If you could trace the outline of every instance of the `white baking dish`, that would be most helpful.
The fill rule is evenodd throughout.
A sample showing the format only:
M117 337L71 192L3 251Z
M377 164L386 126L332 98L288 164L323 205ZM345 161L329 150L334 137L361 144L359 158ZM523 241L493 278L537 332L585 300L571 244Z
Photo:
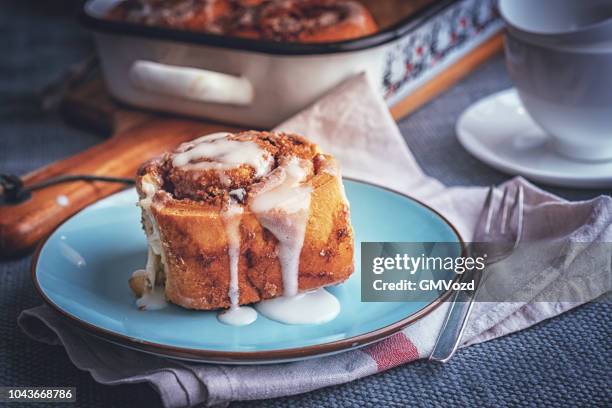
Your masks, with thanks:
M470 49L484 41L500 29L501 23L494 10L495 0L446 0L435 2L397 24L371 36L339 43L321 44L278 43L221 36L104 20L104 16L119 0L90 0L84 5L81 21L94 31L106 83L111 94L120 101L139 107L205 118L257 128L270 128L307 106L333 87L354 74L365 71L391 105L404 98L416 87L429 79Z

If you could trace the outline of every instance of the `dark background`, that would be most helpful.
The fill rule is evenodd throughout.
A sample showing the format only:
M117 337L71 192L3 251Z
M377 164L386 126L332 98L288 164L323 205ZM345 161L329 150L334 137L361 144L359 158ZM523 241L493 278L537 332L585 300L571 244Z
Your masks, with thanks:
M460 351L451 362L443 366L421 361L351 383L297 396L250 404L264 406L436 406L612 406L612 323L610 303L596 302L582 307L522 332ZM21 174L100 142L105 136L67 126L55 109L42 109L41 96L47 86L60 80L68 67L92 54L95 50L90 35L79 27L74 16L80 2L64 0L0 0L0 153L0 172ZM29 274L30 256L0 263L0 386L77 386L77 407L159 406L159 398L147 384L111 387L96 384L88 373L77 370L70 362L62 348L40 344L27 338L17 327L16 320L21 310L41 303L32 286ZM479 98L511 85L504 68L502 56L498 56L477 70L469 77L401 123L402 134L425 172L449 185L488 185L506 180L508 176L491 169L470 156L459 145L454 134L454 124L460 112ZM587 199L607 191L548 189L569 199Z

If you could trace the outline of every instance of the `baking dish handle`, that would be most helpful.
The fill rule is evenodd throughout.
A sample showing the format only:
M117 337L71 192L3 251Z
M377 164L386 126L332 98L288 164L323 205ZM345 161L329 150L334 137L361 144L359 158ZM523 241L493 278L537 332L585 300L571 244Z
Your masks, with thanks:
M134 62L129 71L129 78L133 86L149 92L196 101L237 105L250 105L254 97L254 90L250 81L245 78L203 69L168 65L150 61L139 60Z

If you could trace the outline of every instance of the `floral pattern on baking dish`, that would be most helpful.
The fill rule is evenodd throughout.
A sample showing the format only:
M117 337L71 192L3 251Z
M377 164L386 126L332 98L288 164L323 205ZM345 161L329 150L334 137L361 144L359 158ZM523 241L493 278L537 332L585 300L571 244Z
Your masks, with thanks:
M384 97L392 104L401 99L419 85L435 74L441 69L463 55L473 47L481 43L501 29L502 23L497 11L495 0L463 0L449 7L440 14L436 16L389 48L387 52L382 84Z

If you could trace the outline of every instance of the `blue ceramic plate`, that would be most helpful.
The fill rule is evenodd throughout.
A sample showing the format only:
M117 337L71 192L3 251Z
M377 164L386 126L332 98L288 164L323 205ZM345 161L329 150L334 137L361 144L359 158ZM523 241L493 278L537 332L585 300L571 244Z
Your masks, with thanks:
M146 257L146 240L140 224L140 212L135 203L137 199L135 190L128 190L105 199L85 209L60 226L41 247L33 264L33 281L43 297L53 308L96 335L125 346L165 356L207 362L240 363L266 363L295 360L334 353L364 346L389 336L433 310L446 294L440 293L424 301L366 303L360 301L360 243L364 241L423 242L457 242L455 256L462 250L461 240L454 228L440 215L413 199L373 185L347 180L345 184L351 206L352 220L355 233L356 271L348 281L329 290L339 299L342 309L338 317L327 324L298 326L284 325L260 316L251 326L233 327L218 322L215 312L190 311L173 305L158 311L139 311L127 283L132 271L143 267Z

